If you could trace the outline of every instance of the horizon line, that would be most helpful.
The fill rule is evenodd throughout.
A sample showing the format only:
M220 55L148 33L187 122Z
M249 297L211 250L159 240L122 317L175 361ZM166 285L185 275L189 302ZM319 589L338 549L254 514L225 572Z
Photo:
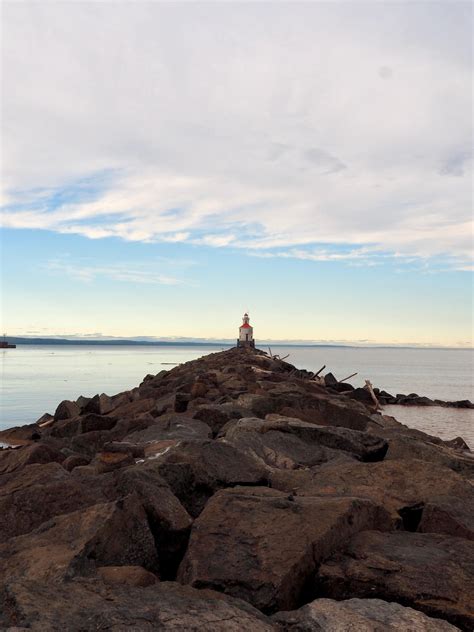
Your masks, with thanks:
M140 346L169 346L176 345L208 346L235 345L234 339L217 339L174 337L155 338L151 337L126 337L110 336L88 337L52 335L36 336L26 335L8 337L9 341L18 344L34 343L39 344L90 345L119 346L129 345ZM345 342L329 341L283 340L261 339L260 345L265 346L322 347L351 348L392 348L399 349L404 348L417 349L450 350L473 350L473 346L453 346L425 343L359 343L351 341Z

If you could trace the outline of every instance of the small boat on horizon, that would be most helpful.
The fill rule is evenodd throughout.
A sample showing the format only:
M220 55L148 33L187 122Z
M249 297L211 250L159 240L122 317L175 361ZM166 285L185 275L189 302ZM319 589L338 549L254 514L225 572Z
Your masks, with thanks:
M3 339L4 340L0 341L0 349L16 348L16 344L12 344L7 341L6 338L6 334L3 335Z

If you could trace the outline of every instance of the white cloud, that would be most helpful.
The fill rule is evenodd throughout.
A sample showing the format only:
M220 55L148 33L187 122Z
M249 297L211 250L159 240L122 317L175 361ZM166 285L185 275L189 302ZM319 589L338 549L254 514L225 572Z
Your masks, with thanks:
M158 271L154 268L170 266L172 262L163 262L163 260L145 262L124 262L104 265L96 261L83 261L71 260L68 256L49 260L45 265L45 269L52 274L66 275L74 279L88 283L99 279L117 282L125 282L139 284L164 285L194 285L194 282ZM191 265L191 262L181 262L173 261L172 266L177 267Z
M238 4L216 3L24 3L10 3L3 6L3 179L6 185L3 225L19 228L42 228L99 239L113 235L131 241L183 241L219 247L238 247L257 250L285 249L285 256L330 257L329 244L369 248L359 262L369 262L380 251L425 258L442 255L455 259L459 268L467 267L472 251L472 215L470 141L472 130L469 4L459 3L273 3ZM73 195L59 195L80 180ZM95 190L86 191L89 177Z

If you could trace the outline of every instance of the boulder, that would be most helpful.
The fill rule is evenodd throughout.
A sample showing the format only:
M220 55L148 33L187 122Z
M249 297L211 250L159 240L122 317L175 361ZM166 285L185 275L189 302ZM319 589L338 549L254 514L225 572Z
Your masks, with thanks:
M369 499L378 504L382 505L390 512L395 523L400 522L399 527L412 531L434 532L474 539L474 490L471 484L456 473L449 469L441 468L435 464L414 459L405 460L387 460L377 463L362 463L354 461L336 461L325 464L310 472L298 472L299 477L289 475L289 473L271 474L271 486L288 492L293 491L300 496L324 495L333 497L352 496Z
M217 490L238 485L261 485L267 483L267 474L265 468L249 456L232 446L222 442L208 442L201 443L184 443L155 460L148 463L148 467L158 472L167 482L174 493L184 506L191 516L195 517L199 515L208 500Z
M444 444L440 439L412 429L398 425L393 427L374 427L370 432L386 439L390 445L385 459L417 459L436 464L441 467L448 468L460 473L470 476L474 475L474 460L469 454L465 454Z
M140 445L145 445L152 442L177 439L178 440L201 441L209 439L212 435L210 427L204 422L186 415L180 415L172 413L159 417L145 429L132 432L126 436L126 441Z
M343 393L348 393L349 391L353 391L356 389L350 383L340 382L335 385L332 388L338 392Z
M13 427L0 431L0 443L5 443L11 445L26 445L31 443L36 440L41 434L41 430L36 423L26 425Z
M86 576L94 572L96 566L113 565L139 565L149 570L158 570L158 561L153 537L149 528L145 512L137 498L132 495L115 502L95 505L64 515L55 517L31 533L13 538L0 546L1 574L10 581L23 578L47 582L63 580L77 575Z
M318 590L321 595L339 600L351 597L376 598L398 602L417 609L431 616L445 619L463 630L470 631L474 626L474 613L472 609L472 596L474 592L474 542L446 535L396 532L386 533L367 531L354 535L344 552L339 552L321 566L318 575Z
M135 463L135 460L131 454L122 452L111 452L103 451L98 454L96 458L96 467L98 473L110 472L121 468L129 466Z
M39 428L51 426L54 422L54 416L48 413L44 413L36 422L36 423Z
M64 461L65 457L61 452L44 444L39 443L37 444L26 445L16 448L0 450L0 474L3 474L20 470L28 465L35 463L48 463L53 462L60 463Z
M103 451L111 453L119 453L128 454L135 458L143 458L145 455L145 449L143 445L137 444L131 442L123 441L111 441L103 445Z
M192 519L166 482L148 463L138 467L121 470L114 475L114 481L117 497L133 493L139 498L146 512L149 525L154 537L160 563L160 575L162 579L174 579L188 541Z
M270 413L279 412L279 403L277 399L264 395L245 393L237 397L237 405L250 410L258 417L263 418Z
M368 405L373 405L374 403L370 394L368 390L364 388L356 388L346 395L350 398Z
M86 397L81 395L76 399L76 403L83 412L84 407L91 401L91 397Z
M69 456L63 461L62 465L68 472L72 471L75 467L88 465L90 463L90 459L82 455L74 454Z
M384 511L369 501L351 498L338 499L293 497L273 489L238 487L217 492L209 501L201 515L194 523L188 548L178 573L178 581L201 588L212 588L243 599L266 613L297 607L318 564L347 542L348 537L370 525L382 529L390 527L391 523Z
M97 568L97 573L104 582L108 584L124 584L128 586L136 586L143 587L152 585L159 581L156 575L140 566L106 566Z
M105 630L143 632L147 630L213 632L240 632L247 630L254 632L275 632L275 627L270 620L246 603L209 590L198 590L172 582L164 582L146 586L137 586L106 583L99 578L78 578L63 584L52 585L38 581L11 582L0 589L0 628L13 631L20 626L33 632L71 632Z
M93 431L110 430L116 425L117 421L115 417L106 416L102 414L89 413L81 417L79 429L79 433L85 433Z
M193 418L202 421L208 425L211 429L213 436L216 436L221 429L231 418L229 414L224 411L221 407L202 406L193 414Z
M56 515L68 513L99 502L105 502L109 496L103 485L98 485L96 478L88 477L83 480L74 477L58 463L28 465L19 471L3 475L0 479L0 542L4 542L9 538L27 533L38 527L42 523Z
M113 416L119 419L122 418L133 418L145 413L152 411L155 407L155 398L142 398L132 401L128 401L116 407L112 412Z
M338 381L332 373L330 372L324 376L324 382L326 386L333 387L337 385Z
M365 406L360 402L349 399L345 396L334 395L334 397L317 395L310 398L305 398L295 402L290 405L282 406L275 412L288 417L294 417L312 423L320 425L336 426L340 426L355 430L365 431L371 421L371 414Z
M63 400L58 406L54 414L54 420L57 421L68 419L71 419L80 414L81 410L77 403L69 400Z
M191 396L190 394L182 392L175 393L174 404L174 412L178 413L182 413L186 412Z
M205 397L209 390L209 387L205 382L201 381L197 381L192 385L190 394L192 399Z
M294 611L277 613L271 617L283 632L309 632L313 631L334 632L457 632L458 628L443 620L430 617L414 609L379 599L359 599L355 598L342 601L338 601L322 598L314 601Z
M285 417L278 415L270 415L268 420L263 424L261 432L265 433L272 430L291 434L296 436L308 443L321 445L336 450L341 450L350 453L361 460L370 462L383 460L388 448L388 441L365 432L339 427L320 426L301 421L297 419Z
M341 427L320 426L297 419L271 414L263 421L257 418L249 418L231 422L222 428L220 436L240 449L257 456L269 466L286 469L294 469L300 466L312 467L330 460L338 456L338 451L342 451L355 458L367 461L375 461L383 459L387 451L388 442L365 432L351 430Z
M103 393L101 395L97 394L88 401L85 405L82 410L83 413L91 413L97 415L105 415L111 412L114 408L111 397Z
M70 474L58 464L31 465L18 472L2 476L0 480L0 543L9 538L30 532L55 516L67 514L98 503L110 502L131 494L139 498L146 512L148 522L153 534L157 550L161 561L160 566L165 577L173 576L184 552L192 520L165 481L157 472L143 465L132 468L124 468L108 474L95 475L95 468L76 466Z

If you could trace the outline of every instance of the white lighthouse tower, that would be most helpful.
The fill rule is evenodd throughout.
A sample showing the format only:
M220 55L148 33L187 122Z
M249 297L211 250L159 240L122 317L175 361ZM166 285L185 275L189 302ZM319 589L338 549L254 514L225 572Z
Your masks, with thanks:
M246 312L243 317L243 322L239 329L239 337L237 341L237 347L255 347L255 342L253 338L253 327L249 323L249 317Z

